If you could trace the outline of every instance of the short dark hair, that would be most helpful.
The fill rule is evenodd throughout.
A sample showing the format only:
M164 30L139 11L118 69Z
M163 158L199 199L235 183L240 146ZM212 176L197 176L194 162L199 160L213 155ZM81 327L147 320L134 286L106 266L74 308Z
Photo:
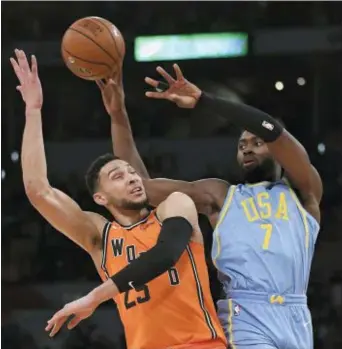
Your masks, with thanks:
M102 155L97 158L92 162L87 171L85 177L86 185L91 195L92 195L96 192L98 184L99 174L99 173L103 166L104 166L111 161L120 159L120 158L111 153L107 153L107 154Z

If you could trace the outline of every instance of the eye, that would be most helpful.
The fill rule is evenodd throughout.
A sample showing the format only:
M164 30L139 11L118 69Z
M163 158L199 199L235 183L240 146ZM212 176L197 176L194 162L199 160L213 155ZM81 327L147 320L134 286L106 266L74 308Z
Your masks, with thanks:
M239 146L239 150L244 150L246 147L246 145L244 144L240 144Z
M112 180L117 180L122 178L123 176L123 174L121 173L117 173L113 174L110 178Z
M257 140L259 141L256 141L256 146L258 146L258 147L263 145L265 143L261 140Z

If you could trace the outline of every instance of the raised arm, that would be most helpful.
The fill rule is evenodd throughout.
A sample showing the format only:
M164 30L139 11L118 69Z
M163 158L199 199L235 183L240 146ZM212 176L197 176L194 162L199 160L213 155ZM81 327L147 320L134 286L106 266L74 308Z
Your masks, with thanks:
M217 179L209 179L192 182L181 181L162 178L150 179L148 172L135 145L131 128L124 101L124 92L122 82L122 77L118 76L105 82L99 81L97 83L101 91L105 108L111 119L111 130L114 153L125 161L129 162L144 179L144 183L150 202L153 206L157 206L167 198L172 192L182 192L190 196L195 203L199 212L205 214L210 214L214 211L219 211L229 186L227 182Z
M320 218L319 209L319 205L322 195L322 184L321 179L317 171L311 164L308 154L301 144L271 116L264 112L250 106L244 104L232 102L224 99L206 94L195 85L185 79L179 67L175 63L174 67L176 75L176 80L172 77L160 67L156 69L167 81L166 85L150 78L144 79L148 84L156 88L162 88L164 92L147 92L146 95L151 98L166 99L176 103L179 107L186 108L198 108L207 109L229 120L244 129L254 134L264 140L267 144L270 151L274 157L284 169L291 182L300 192L305 208L319 220Z
M193 201L186 195L182 193L172 193L157 209L158 217L163 223L156 245L128 265L92 291L84 297L68 304L58 312L49 321L45 331L51 331L50 336L55 335L66 321L70 315L75 315L68 325L69 330L74 327L82 320L90 316L100 304L128 290L140 287L161 275L175 265L185 250L191 239L201 243L202 237L199 227L197 212Z
M148 172L138 151L134 141L132 131L125 104L125 97L121 73L117 76L105 82L101 81L97 81L97 84L100 88L105 108L111 119L111 133L113 148L115 155L130 163L132 165L142 178L149 178Z
M99 245L101 240L101 235L96 225L101 217L95 214L87 214L81 210L77 203L64 193L50 186L47 176L47 167L44 148L42 126L42 119L41 110L43 101L43 97L41 85L38 75L36 58L32 55L32 69L29 65L24 51L15 50L17 61L11 57L11 62L20 84L17 88L20 92L26 105L25 114L26 118L22 146L21 156L24 186L27 196L31 203L52 226L64 234L84 249L90 253L93 251L94 247Z

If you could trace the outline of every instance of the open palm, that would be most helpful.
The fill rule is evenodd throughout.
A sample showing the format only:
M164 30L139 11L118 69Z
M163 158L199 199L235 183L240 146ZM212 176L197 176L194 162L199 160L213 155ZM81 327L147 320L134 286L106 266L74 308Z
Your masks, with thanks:
M20 92L27 109L41 109L43 102L43 96L41 83L38 74L38 66L36 58L33 54L31 60L31 67L30 67L25 53L21 50L16 49L15 51L16 59L11 57L10 60L15 73L18 79L20 84L16 89Z
M195 85L185 79L181 70L177 64L174 64L173 66L176 76L176 80L161 67L159 65L156 69L159 74L165 79L168 84L168 88L164 91L158 92L150 91L146 92L146 96L150 98L160 99L164 99L169 100L175 103L182 108L194 108L198 101L201 95L202 91ZM151 78L145 77L145 82L156 89L160 86L160 82Z

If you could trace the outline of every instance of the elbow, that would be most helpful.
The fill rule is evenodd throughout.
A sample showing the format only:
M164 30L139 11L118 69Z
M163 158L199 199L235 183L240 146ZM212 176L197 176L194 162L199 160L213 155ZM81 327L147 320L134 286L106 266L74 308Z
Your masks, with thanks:
M31 203L34 205L40 202L49 193L51 189L50 185L46 182L44 181L24 180L24 186L26 195Z

